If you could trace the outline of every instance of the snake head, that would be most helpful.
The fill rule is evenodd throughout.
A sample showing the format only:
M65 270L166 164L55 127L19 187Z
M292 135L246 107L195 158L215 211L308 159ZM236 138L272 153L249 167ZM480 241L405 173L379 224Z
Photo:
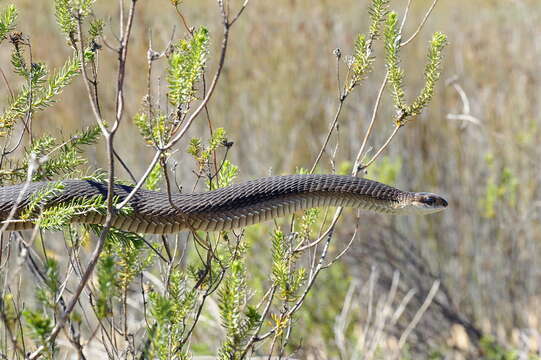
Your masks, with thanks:
M423 192L415 193L411 201L411 205L415 208L415 210L421 214L428 214L438 212L444 210L448 206L448 202L444 198L439 195L432 193Z

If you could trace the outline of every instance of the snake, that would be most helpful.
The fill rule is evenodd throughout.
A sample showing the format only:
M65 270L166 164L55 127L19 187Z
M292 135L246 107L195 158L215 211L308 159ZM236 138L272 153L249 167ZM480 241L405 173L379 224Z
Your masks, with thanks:
M113 212L112 226L121 230L138 233L165 234L191 230L224 231L248 226L316 207L347 207L358 208L385 214L429 214L443 210L449 205L442 196L433 193L404 191L379 182L360 177L328 174L298 174L259 178L206 192L182 193L164 192L138 189L128 201L129 213ZM5 231L15 231L34 228L36 220L23 215L35 196L51 185L51 180L0 187L0 222ZM107 198L108 185L103 182L88 180L63 180L61 190L48 197L45 203L40 205L42 209L98 197ZM69 223L94 224L104 224L107 215L102 211L89 211L70 217ZM116 201L124 201L133 190L132 186L115 183L112 187Z

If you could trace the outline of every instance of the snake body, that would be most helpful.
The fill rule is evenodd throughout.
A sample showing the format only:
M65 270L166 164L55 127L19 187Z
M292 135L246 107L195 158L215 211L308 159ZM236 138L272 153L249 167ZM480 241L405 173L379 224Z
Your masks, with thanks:
M188 229L210 231L228 230L245 226L283 216L308 208L327 206L338 206L362 208L382 213L397 214L415 211L428 213L438 211L446 207L448 202L436 194L408 192L371 180L349 176L331 175L290 175L262 178L203 193L172 193L169 198L167 193L139 189L128 203L133 212L128 215L114 215L112 226L130 232L163 234L177 232ZM20 216L31 201L32 197L51 182L34 182L34 183L14 185L0 188L0 222L6 223L6 230L19 230L31 228L35 225L31 220L21 220ZM81 199L107 195L107 184L88 180L67 180L62 182L64 187L62 191L47 200L46 207L69 203ZM84 214L75 216L70 221L75 223L104 224L105 214L98 212L89 212ZM134 188L126 185L114 184L114 195L121 202ZM15 213L12 219L7 219L15 204Z

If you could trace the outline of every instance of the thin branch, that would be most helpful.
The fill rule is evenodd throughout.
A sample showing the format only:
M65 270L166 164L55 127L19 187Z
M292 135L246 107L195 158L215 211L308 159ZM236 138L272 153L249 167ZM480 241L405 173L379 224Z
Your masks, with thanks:
M433 1L430 7L426 13L422 21L414 33L405 41L401 43L400 42L400 46L404 46L411 42L419 33L420 32L427 21L431 13L436 5L438 1L439 0L433 0Z
M96 87L96 82L90 79L87 71L86 66L84 55L84 49L85 49L83 33L82 28L82 20L80 16L77 19L79 43L80 43L79 56L80 65L83 76L83 81L85 85L93 113L96 121L101 130L104 135L108 134L109 132L102 117L96 101L93 95L92 86Z
M275 293L278 285L273 285L270 290L269 299L262 313L260 318L261 320L257 328L249 340L244 348L242 353L240 357L242 359L246 356L249 350L255 342L260 341L258 336L261 329L263 325L265 319L269 311L274 298Z
M342 110L345 98L346 97L341 97L339 101L339 104L329 131L328 131L324 142L314 162L310 171L310 175L311 174L313 173L321 158L329 141L334 129L336 128L339 117Z
M313 247L317 245L323 240L333 231L336 224L343 210L343 207L339 207L336 211L332 221L325 232L316 240L310 243L303 246L300 246L302 243L293 250L293 253L298 253Z
M406 6L401 24L400 28L399 29L399 33L401 34L405 25L409 13L410 7L411 9L411 4L412 0L408 0L408 2Z
M125 197L123 201L116 206L116 209L119 210L126 206L127 204L135 194L142 186L154 168L163 153L162 148L156 151L154 156L142 177L139 180L135 186L129 194Z
M357 222L357 226L355 228L354 232L349 241L343 250L330 261L325 265L322 267L325 269L331 266L339 260L350 248L357 236L359 229L359 225Z
M13 351L18 352L23 356L25 352L23 348L21 348L17 340L17 334L14 333L9 325L9 320L6 315L6 314L3 309L4 309L4 297L3 297L1 298L0 299L0 318L2 321L7 332L6 337L8 337L11 342L13 347Z
M189 27L185 18L182 14L178 6L175 6L176 11L179 16L180 17L183 24L183 25L188 33L193 36L193 28Z
M128 21L124 32L123 27L123 23L121 23L121 43L118 51L119 55L119 65L117 81L116 113L116 120L111 131L114 132L118 127L124 112L124 84L126 69L126 60L128 53L128 48L135 12L135 5L137 0L132 0L128 16Z
M424 302L417 312L412 320L406 329L401 336L398 345L398 349L402 349L408 336L418 323L423 315L426 311L437 293L438 289L439 289L440 281L436 280L432 286Z
M367 144L369 138L372 132L373 126L377 117L377 113L378 113L382 98L384 90L388 81L389 72L387 72L385 76L379 89L375 104L372 113L371 121L363 139L362 144L358 152L355 160L354 167L357 168L360 164L361 158Z
M388 146L394 137L402 126L400 125L396 125L393 131L386 141L380 148L376 153L367 163L363 165L358 167L360 171L361 170L364 170L374 162Z
M14 94L4 72L1 67L0 69L0 74L1 74L4 81L9 92L10 96L10 98L14 98Z
M246 8L249 2L249 0L245 0L243 4L235 16L229 23L231 25L233 25L239 18L242 14Z

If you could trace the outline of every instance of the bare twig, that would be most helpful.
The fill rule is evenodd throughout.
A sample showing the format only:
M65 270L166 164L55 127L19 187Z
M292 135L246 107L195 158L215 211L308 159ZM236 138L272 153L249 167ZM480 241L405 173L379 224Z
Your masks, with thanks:
M377 117L377 112L378 114L380 103L381 105L382 96L388 80L388 72L387 72L380 86L377 96L376 101L373 108L372 115L369 125L368 129L367 129L360 148L356 157L354 165L354 168L356 168L360 165L362 158L361 158L364 152L369 138L372 132L373 126Z
M409 13L410 7L411 9L411 4L412 0L408 0L406 7L404 11L404 13L402 21L399 29L399 33L401 34L405 25Z
M263 311L260 318L261 320L253 334L248 341L245 346L241 355L241 359L245 357L250 349L254 344L255 342L259 341L259 334L263 325L265 319L269 311L274 298L275 293L278 285L273 285L270 290L269 298Z
M400 46L404 46L411 42L419 33L427 21L432 11L436 5L438 1L439 0L433 0L432 4L431 5L425 15L423 19L416 30L408 39L403 42L400 43Z
M399 340L398 348L400 349L404 346L407 339L411 332L415 327L432 302L439 288L440 282L438 279L433 284L424 302L417 312L412 320L406 329L401 336Z
M78 30L78 34L80 47L79 52L79 59L84 82L87 92L92 110L96 121L101 130L104 135L109 133L101 114L101 111L96 100L96 96L93 94L97 94L97 83L95 79L90 79L86 68L84 54L85 46L82 27L82 21L81 17L77 17Z
M461 100L463 106L462 113L456 114L450 113L446 115L446 118L450 120L456 120L467 121L480 126L481 124L481 120L471 114L471 108L469 99L466 93L462 87L457 83L456 78L448 81L448 84L453 86L453 87L457 92Z
M323 144L314 162L310 171L311 175L315 170L323 154L332 134L334 129L337 127L338 120L343 107L344 102L345 98L341 97L339 100L339 104L331 125L331 126L327 134Z
M388 146L401 127L401 125L396 125L393 131L382 146L380 148L368 162L360 167L360 170L364 170L374 162Z
M241 7L238 11L237 13L229 23L231 25L233 25L239 18L242 14L246 8L249 2L249 0L245 0Z

